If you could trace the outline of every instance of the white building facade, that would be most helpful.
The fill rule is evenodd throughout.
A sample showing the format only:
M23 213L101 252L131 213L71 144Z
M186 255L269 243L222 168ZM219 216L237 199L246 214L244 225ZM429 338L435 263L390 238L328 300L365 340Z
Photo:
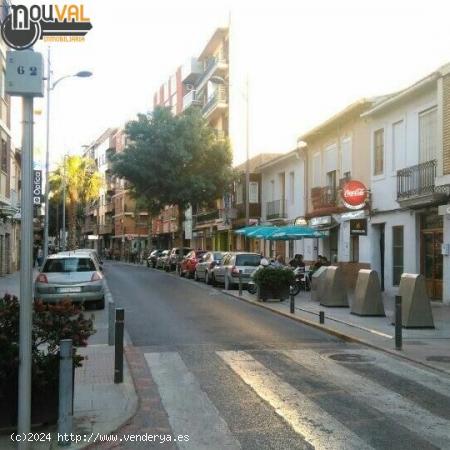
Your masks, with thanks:
M277 225L293 224L296 220L305 216L305 186L304 182L305 162L301 151L297 149L280 156L260 166L262 191L261 196L261 223L270 223ZM294 241L261 241L260 251L267 256L274 257L281 254L287 261L297 254L305 254L307 240L296 240Z
M446 180L443 173L443 101L442 82L448 68L437 71L375 106L363 115L369 122L371 141L371 188L372 206L369 233L371 239L370 256L371 267L378 272L385 291L391 294L397 293L402 273L420 273L425 276L429 298L450 302L449 286L444 287L444 280L450 278L450 265L442 244L450 241L450 226L444 227L444 223L450 222L443 213L442 205L448 204L450 180Z

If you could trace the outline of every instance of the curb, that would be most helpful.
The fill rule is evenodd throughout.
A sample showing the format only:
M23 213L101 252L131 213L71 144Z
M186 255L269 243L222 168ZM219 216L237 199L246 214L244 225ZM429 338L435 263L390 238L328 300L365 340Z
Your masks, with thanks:
M437 371L446 375L449 376L449 372L444 369L439 368L417 360L410 357L397 351L388 349L377 345L356 337L345 334L304 318L270 308L270 307L262 303L252 301L225 290L219 289L219 291L228 296L262 308L270 311L274 313L320 330L330 335L337 337L343 341L355 343L369 347L397 357L432 370Z

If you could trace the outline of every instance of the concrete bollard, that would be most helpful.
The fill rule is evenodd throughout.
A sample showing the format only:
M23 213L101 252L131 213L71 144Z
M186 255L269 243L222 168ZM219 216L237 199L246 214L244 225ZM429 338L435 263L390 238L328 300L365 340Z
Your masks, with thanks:
M323 295L319 300L321 305L331 307L347 307L349 306L346 287L342 268L338 266L327 266L326 271Z
M430 302L427 293L424 275L403 273L401 277L399 289L399 294L402 298L402 326L406 328L434 328L434 324Z
M65 339L60 341L60 353L59 376L59 402L58 425L58 434L63 435L72 433L73 425L73 366L72 343L72 339ZM70 445L70 440L57 441L59 446Z
M115 347L114 370L114 383L123 383L123 349L124 327L124 308L116 308L115 313Z
M326 266L322 266L313 273L311 277L311 300L316 301L320 301L323 296L324 287L326 271L327 267Z
M396 350L402 350L402 297L400 296L395 296L395 344Z
M381 294L381 288L377 272L375 270L361 269L359 270L355 290L355 295L351 307L351 313L362 316L385 316L384 307Z

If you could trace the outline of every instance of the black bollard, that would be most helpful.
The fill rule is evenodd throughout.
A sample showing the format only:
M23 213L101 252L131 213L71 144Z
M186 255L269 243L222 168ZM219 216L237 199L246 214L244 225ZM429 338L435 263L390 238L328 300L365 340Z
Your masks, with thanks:
M242 270L239 270L239 276L238 280L239 286L239 296L242 296Z
M116 308L115 313L115 348L114 371L114 383L123 383L123 350L124 328L124 308Z
M291 286L290 288L290 313L293 314L295 313L295 296L293 294L293 290Z
M325 315L324 311L320 311L319 314L319 322L320 324L324 324L325 320Z
M395 296L395 346L396 350L402 350L402 307L401 303L402 301L402 297L400 296Z

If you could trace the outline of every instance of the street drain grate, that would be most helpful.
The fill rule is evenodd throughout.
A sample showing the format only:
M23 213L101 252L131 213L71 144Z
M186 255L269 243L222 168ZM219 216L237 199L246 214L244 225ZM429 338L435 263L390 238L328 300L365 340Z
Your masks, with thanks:
M330 359L341 362L355 363L364 362L370 362L375 360L375 358L370 356L354 353L346 353L342 354L333 354L329 356Z
M450 363L450 356L445 356L433 355L435 356L430 356L426 358L427 361L436 362Z

